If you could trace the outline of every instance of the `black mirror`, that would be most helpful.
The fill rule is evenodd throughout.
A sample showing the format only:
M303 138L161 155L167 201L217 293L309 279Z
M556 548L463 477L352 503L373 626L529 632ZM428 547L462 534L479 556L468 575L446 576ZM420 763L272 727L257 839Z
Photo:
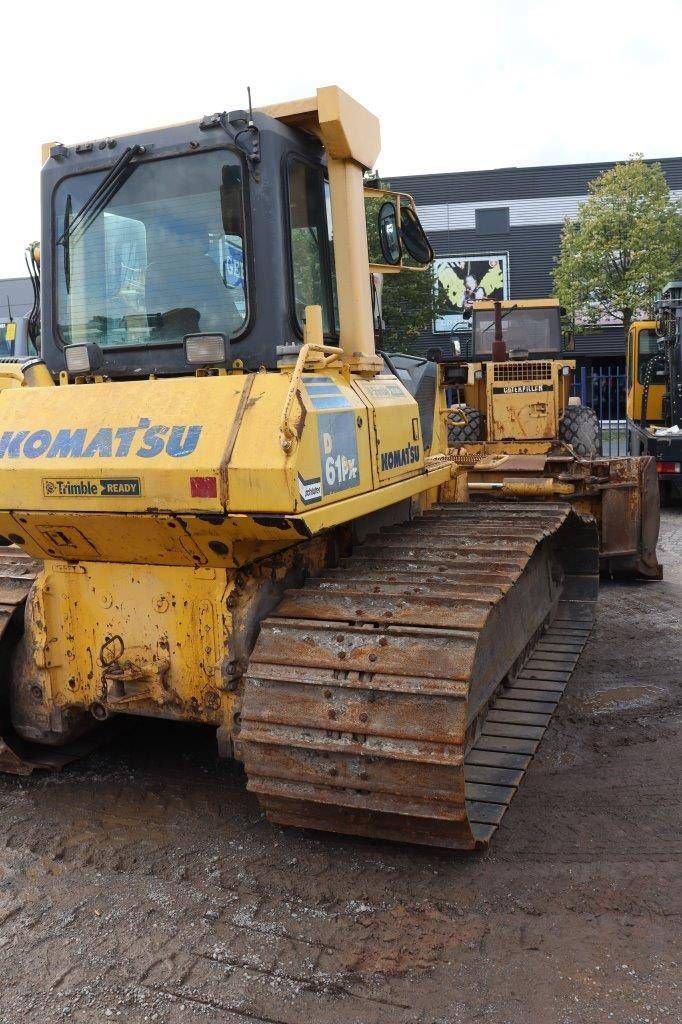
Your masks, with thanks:
M382 254L387 264L394 266L400 264L402 253L402 248L398 231L396 205L391 201L386 201L381 206L378 216L379 238Z
M409 203L401 201L401 239L410 257L421 266L427 266L432 262L434 254L431 246L415 211Z

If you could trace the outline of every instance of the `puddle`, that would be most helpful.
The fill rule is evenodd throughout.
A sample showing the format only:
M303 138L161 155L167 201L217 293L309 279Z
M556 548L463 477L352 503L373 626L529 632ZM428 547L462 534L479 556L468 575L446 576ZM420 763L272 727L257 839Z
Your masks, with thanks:
M590 698L585 700L584 704L596 714L641 707L654 703L663 691L661 689L649 686L623 686L601 691L595 694Z

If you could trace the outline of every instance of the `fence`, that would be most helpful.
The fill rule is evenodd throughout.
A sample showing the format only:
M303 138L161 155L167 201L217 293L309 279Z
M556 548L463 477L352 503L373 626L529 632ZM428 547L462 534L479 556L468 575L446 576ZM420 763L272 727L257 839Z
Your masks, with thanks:
M576 375L572 387L572 395L580 397L582 404L588 406L594 410L600 422L601 428L602 454L608 456L627 455L626 404L626 370L621 367L593 367L579 366L576 371Z

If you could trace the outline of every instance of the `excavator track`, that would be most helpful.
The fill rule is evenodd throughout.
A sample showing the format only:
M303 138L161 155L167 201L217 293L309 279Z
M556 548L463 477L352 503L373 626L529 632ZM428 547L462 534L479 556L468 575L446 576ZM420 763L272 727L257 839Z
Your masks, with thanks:
M245 680L238 745L248 777L248 788L257 795L271 821L294 826L469 850L489 843L535 754L590 631L598 587L599 556L596 523L565 505L514 504L437 506L408 524L389 528L358 546L351 557L287 594L262 625Z

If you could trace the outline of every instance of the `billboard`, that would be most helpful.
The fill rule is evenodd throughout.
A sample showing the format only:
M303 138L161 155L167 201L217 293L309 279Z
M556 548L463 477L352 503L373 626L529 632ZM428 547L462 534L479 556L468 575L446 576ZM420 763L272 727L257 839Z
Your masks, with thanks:
M488 253L490 254L456 255L437 258L434 262L434 283L437 293L437 307L440 311L433 323L433 333L447 333L470 330L472 321L463 319L462 312L477 299L507 299L509 295L509 253Z

